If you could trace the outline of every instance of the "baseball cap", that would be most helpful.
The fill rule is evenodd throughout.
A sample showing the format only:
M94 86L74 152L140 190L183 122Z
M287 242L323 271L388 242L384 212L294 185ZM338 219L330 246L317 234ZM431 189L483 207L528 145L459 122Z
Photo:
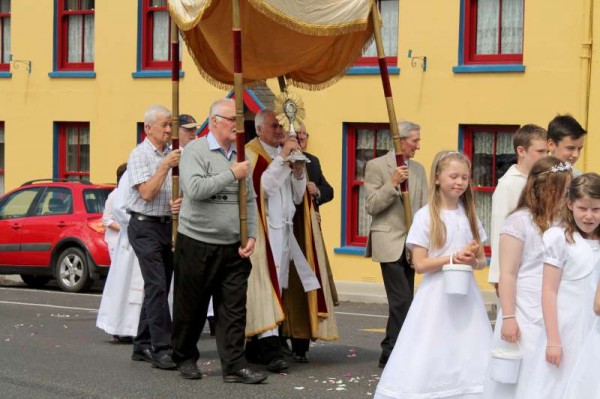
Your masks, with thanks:
M200 126L192 116L187 114L183 114L179 115L178 120L179 126L188 129L192 129L197 127Z

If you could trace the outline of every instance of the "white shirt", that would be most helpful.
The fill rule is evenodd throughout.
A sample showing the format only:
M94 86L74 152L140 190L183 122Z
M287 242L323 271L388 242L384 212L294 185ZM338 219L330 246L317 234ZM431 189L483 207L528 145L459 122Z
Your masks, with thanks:
M516 165L512 165L499 180L492 197L491 233L490 234L492 252L488 280L491 283L498 283L499 279L499 242L500 232L505 219L516 207L522 191L525 186L527 180L527 176L518 170Z

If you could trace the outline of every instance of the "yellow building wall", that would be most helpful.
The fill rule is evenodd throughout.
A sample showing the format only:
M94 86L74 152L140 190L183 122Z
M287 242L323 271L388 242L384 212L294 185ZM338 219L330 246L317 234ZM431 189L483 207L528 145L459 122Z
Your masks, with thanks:
M443 149L457 149L459 124L515 124L534 123L544 126L558 113L572 113L582 124L586 119L586 60L581 58L586 34L588 2L543 2L525 1L524 73L454 73L451 68L458 64L460 1L437 0L432 2L400 1L398 64L402 73L390 76L398 118L415 121L422 126L422 144L416 158L428 171L434 154ZM53 164L53 121L90 121L91 179L98 182L113 182L116 167L125 160L136 143L136 123L142 121L144 109L157 102L171 108L171 82L169 78L135 79L138 26L137 1L102 0L96 2L95 27L95 79L49 78L53 61L53 5L51 1L20 0L12 2L12 51L14 59L32 60L32 72L12 68L12 78L0 79L0 120L5 122L6 179L4 188L8 191L30 178L51 177ZM344 122L386 122L387 115L379 76L357 76L346 77L328 89L316 92L295 90L303 98L307 112L306 124L311 134L309 150L320 158L325 175L336 191L335 200L322 207L323 229L336 280L382 283L379 265L361 256L334 254L333 248L340 246L342 218L342 151ZM212 101L228 93L210 86L201 77L184 49L183 68L185 75L180 82L180 112L193 114L198 121L204 121ZM576 166L585 171L599 171L600 159L594 155L600 144L600 115L590 112L585 154ZM599 58L593 51L590 109L597 105ZM407 53L410 48L416 56L427 56L427 71L411 66ZM482 289L489 290L486 270L476 275ZM276 81L270 81L269 85L276 94L279 90ZM596 16L594 26L600 27L600 16Z

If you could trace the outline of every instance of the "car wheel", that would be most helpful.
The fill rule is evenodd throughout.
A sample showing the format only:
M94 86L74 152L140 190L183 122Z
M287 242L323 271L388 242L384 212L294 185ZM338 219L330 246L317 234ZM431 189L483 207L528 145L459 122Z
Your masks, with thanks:
M56 277L58 284L63 291L70 292L80 292L89 288L94 281L90 279L87 258L84 252L79 247L68 247L59 255L56 267Z
M27 285L34 288L40 288L44 286L50 281L51 277L47 276L31 275L21 274L20 276L23 282Z

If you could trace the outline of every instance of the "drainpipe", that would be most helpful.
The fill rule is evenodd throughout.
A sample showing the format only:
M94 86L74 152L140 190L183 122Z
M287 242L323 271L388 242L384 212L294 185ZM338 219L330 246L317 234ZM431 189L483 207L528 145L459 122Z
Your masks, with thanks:
M592 70L593 40L594 0L587 0L586 2L584 23L586 23L585 30L585 38L582 44L582 53L581 57L584 62L585 93L584 104L584 112L583 127L586 131L588 130L590 107L590 99ZM588 156L587 134L585 140L583 159L584 158L583 170L587 172Z

